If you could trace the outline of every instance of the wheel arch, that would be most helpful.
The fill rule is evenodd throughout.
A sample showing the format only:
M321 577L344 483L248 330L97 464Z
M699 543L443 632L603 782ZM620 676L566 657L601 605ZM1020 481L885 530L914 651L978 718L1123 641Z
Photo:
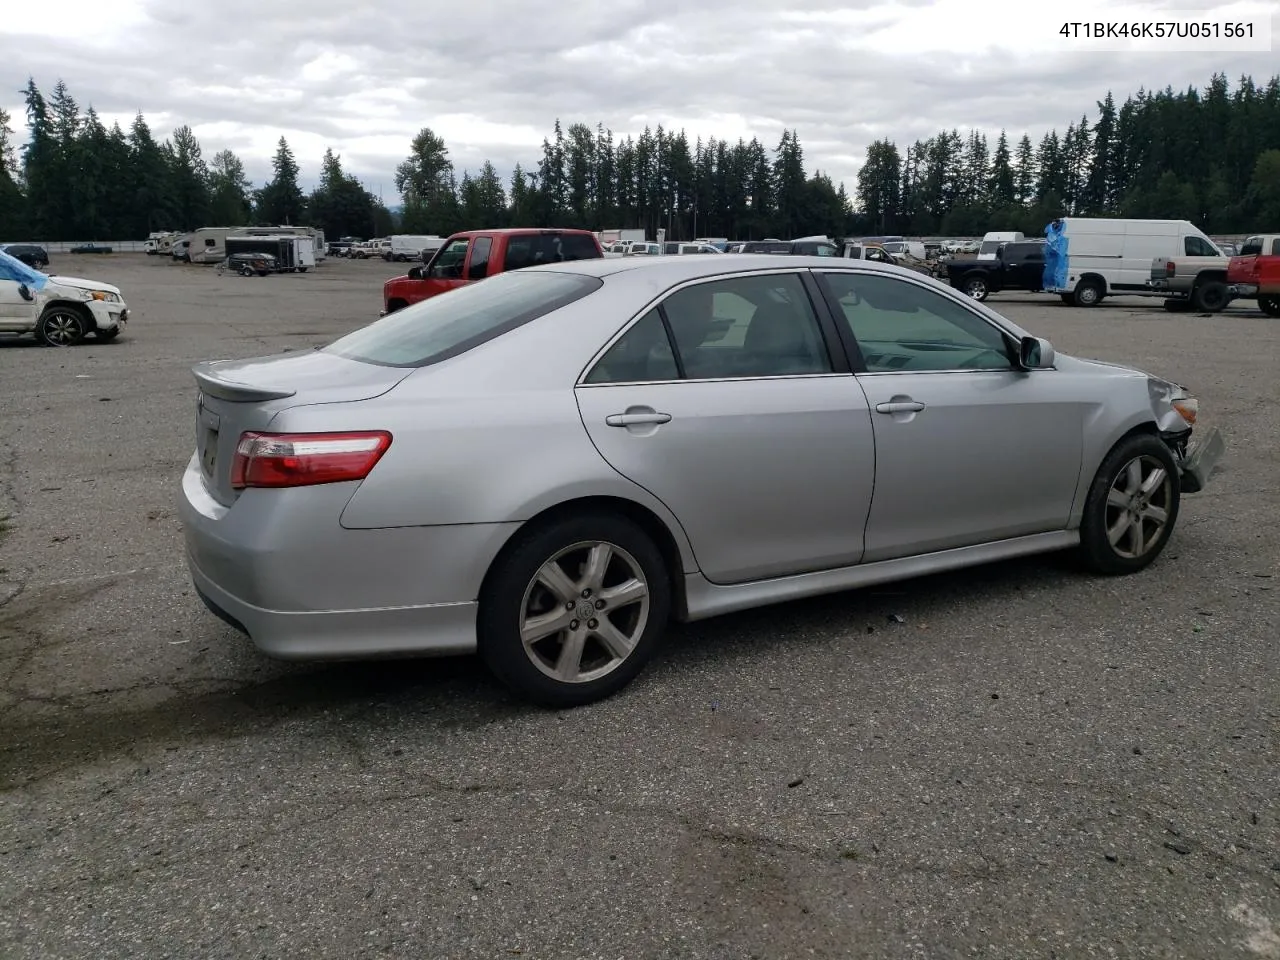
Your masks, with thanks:
M483 596L499 563L516 545L525 534L551 525L562 519L586 512L605 512L624 517L637 525L653 540L662 556L671 588L673 618L684 621L688 614L685 580L686 569L685 550L667 523L651 509L633 500L611 495L588 495L565 500L540 510L518 526L497 551L490 563L481 582L479 595Z
M1083 452L1088 459L1082 461L1068 527L1074 529L1079 528L1090 489L1099 470L1106 459L1118 445L1134 435L1148 435L1159 439L1160 433L1158 423L1151 414L1137 415L1120 422L1109 432L1106 439L1094 447L1088 448Z
M1096 282L1101 288L1104 296L1110 294L1110 286L1105 276L1097 271L1090 271L1081 274L1076 285L1078 288L1080 284L1090 281Z

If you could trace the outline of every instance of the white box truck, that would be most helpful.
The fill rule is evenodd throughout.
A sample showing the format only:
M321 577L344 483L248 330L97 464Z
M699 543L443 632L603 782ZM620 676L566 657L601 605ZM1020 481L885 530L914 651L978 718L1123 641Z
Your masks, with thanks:
M434 251L443 245L444 238L436 235L391 235L390 240L390 246L384 253L384 259L397 262L422 261L424 251L430 250Z
M1211 239L1189 221L1066 217L1052 222L1046 227L1045 274L1044 292L1058 294L1065 303L1087 307L1095 306L1108 296L1168 297L1167 293L1149 285L1153 261L1159 257L1177 258L1186 255L1223 256Z

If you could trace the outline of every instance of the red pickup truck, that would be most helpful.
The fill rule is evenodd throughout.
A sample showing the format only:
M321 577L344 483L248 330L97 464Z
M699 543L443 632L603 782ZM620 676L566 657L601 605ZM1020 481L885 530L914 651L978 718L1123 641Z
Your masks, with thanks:
M424 266L412 268L407 275L393 278L385 282L383 291L384 315L466 284L506 271L553 262L603 258L603 251L596 237L591 231L572 229L506 228L459 232L449 237Z
M1236 295L1243 299L1257 298L1259 308L1269 317L1280 317L1280 235L1260 235L1247 238L1241 246L1239 254L1229 261L1227 282L1236 288Z

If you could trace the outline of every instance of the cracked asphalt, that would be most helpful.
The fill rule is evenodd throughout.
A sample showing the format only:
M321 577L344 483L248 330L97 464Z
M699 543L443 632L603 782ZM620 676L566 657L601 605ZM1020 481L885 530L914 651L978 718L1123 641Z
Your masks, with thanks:
M1109 301L1091 312L1022 294L990 301L1067 352L1133 364L1189 384L1228 441L1227 459L1206 493L1186 497L1173 543L1148 572L1119 580L1088 577L1059 557L1027 560L725 617L676 630L652 667L615 700L570 712L546 712L515 703L470 659L314 666L271 662L205 611L189 588L174 507L180 473L193 448L193 362L311 347L376 317L386 264L329 262L310 275L244 279L132 256L53 266L123 287L134 319L119 342L61 350L0 341L0 957L18 958L209 957L689 958L1280 957L1280 529L1279 324L1241 306L1215 316L1172 315L1143 300Z

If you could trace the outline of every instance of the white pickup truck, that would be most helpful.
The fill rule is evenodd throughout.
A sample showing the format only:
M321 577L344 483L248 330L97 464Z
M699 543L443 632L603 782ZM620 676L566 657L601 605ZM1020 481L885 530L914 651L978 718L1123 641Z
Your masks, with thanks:
M118 287L88 279L47 275L34 270L0 253L0 335L34 334L42 344L56 347L78 345L90 334L101 342L113 340L123 331L128 320L128 308Z

